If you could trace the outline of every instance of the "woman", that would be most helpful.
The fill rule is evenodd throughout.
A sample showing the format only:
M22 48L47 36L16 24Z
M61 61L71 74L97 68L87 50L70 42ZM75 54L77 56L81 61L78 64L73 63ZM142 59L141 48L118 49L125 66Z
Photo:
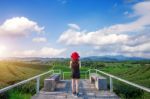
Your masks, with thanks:
M79 85L80 73L80 68L78 67L82 66L80 64L79 57L80 57L78 53L77 52L73 52L71 55L70 67L72 71L72 76L71 74L72 80L72 91L73 95L75 95L79 96L79 88L78 90Z

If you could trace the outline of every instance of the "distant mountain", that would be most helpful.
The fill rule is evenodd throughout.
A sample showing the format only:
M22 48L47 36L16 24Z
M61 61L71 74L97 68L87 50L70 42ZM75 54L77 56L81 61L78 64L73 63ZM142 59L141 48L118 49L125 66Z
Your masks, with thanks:
M12 60L25 61L38 62L38 61L41 62L53 61L58 60L65 60L65 58L49 58L35 57L9 57L5 58L1 58L1 60Z
M92 56L81 58L82 60L86 60L99 61L121 61L134 60L136 61L141 60L150 60L150 59L146 58L136 57L129 57L121 55L112 56L106 55L108 56Z
M148 59L149 58L134 57L129 57L121 55L111 56L112 55L108 55L106 56L93 56L85 57L81 57L81 62L82 60L85 61L83 60L87 61L91 61L89 60L94 61L124 61L133 60L137 61L142 60L150 60L150 58ZM0 60L4 59L2 60L16 60L23 61L38 62L39 61L40 62L55 61L56 60L61 61L66 60L70 60L70 58L49 58L35 57L22 57L24 58L18 57L9 57L7 58L3 58Z

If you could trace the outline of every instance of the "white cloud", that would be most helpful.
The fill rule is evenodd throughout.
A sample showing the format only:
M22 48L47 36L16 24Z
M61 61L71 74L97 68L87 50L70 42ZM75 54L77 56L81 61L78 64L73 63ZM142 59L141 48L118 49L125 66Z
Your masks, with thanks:
M14 17L10 19L7 19L4 23L0 25L0 36L18 36L16 37L21 36L25 36L33 32L39 32L37 33L43 32L44 27L37 26L39 25L35 22L33 21L32 21L25 17Z
M33 38L32 41L35 42L39 43L42 42L47 42L47 39L44 37L35 37L37 38Z
M46 55L57 56L64 52L65 51L67 50L65 49L57 49L46 47L42 48L41 51L40 49L41 55L45 55L46 57Z
M135 56L136 54L134 53L137 53L137 56L148 57L150 57L150 51L149 53L150 48L149 46L150 42L149 38L150 34L149 32L150 28L150 12L149 14L150 8L150 2L148 1L144 1L146 2L141 2L134 5L132 8L133 9L132 18L135 17L136 20L131 22L121 24L117 24L107 27L100 29L96 31L89 32L85 32L81 31L79 26L77 25L74 26L78 26L78 29L73 26L70 26L70 28L63 32L61 36L59 37L58 42L63 43L64 43L67 45L92 45L94 50L94 46L95 47L97 51L98 49L102 52L111 53L116 53L128 55L128 56L131 55ZM106 50L109 49L111 50Z
M122 46L122 51L129 52L149 52L150 54L150 42L142 44L141 45L133 46Z
M100 30L84 33L82 31L74 30L74 29L77 25L79 30L80 27L78 25L72 24L75 26L72 26L61 35L58 41L61 42L63 42L67 44L82 44L87 43L96 44L100 44L100 45L104 43L105 45L106 42L115 43L128 40L128 36L130 36L126 33L131 33L140 32L144 30L149 24L150 26L150 14L146 14L150 12L150 2L142 2L137 4L133 7L135 11L134 11L136 15L140 16L137 20L129 23L122 24L118 24L103 28L104 29L98 29ZM143 11L145 12L142 12Z
M38 50L21 50L12 52L11 57L13 56L18 57L57 57L62 55L66 50L67 49L59 49L48 47L44 47Z
M60 42L64 43L68 45L77 45L84 44L99 45L111 44L118 43L125 43L123 42L128 40L128 35L122 34L114 34L116 33L111 34L107 34L103 33L100 31L90 32L86 33L81 31L78 31L73 29L69 29L63 33L58 40L58 42Z
M73 29L80 30L80 27L76 24L68 24L69 27Z

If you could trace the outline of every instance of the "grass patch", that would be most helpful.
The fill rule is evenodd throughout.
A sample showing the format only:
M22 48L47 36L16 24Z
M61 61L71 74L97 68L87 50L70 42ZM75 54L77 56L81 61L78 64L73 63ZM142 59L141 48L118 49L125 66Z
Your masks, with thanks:
M12 91L14 92L10 92L10 94L9 99L31 99L31 94L23 93L17 92L19 91Z

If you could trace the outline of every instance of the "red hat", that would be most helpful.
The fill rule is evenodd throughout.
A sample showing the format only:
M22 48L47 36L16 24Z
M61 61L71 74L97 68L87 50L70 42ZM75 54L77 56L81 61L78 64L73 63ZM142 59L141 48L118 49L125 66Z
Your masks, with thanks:
M71 55L71 58L74 60L78 60L80 56L79 55L77 52L73 52Z

